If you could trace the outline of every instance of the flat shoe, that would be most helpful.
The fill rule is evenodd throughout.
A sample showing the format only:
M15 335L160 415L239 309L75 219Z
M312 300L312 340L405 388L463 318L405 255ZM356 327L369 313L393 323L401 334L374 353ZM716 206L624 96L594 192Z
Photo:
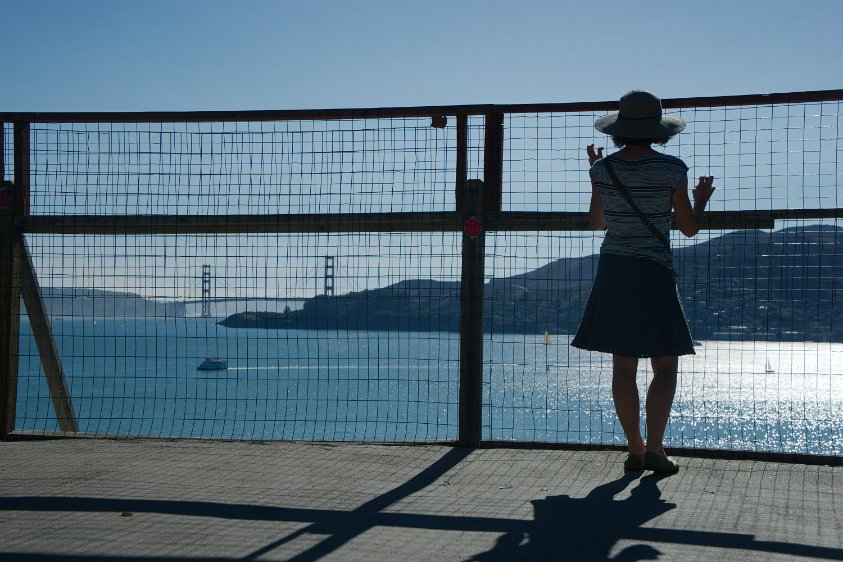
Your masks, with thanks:
M629 453L627 458L623 463L625 471L636 472L643 471L644 455L636 454Z
M671 458L664 455L660 455L654 452L646 452L643 459L643 469L652 471L657 474L669 475L676 474L679 470L679 465Z

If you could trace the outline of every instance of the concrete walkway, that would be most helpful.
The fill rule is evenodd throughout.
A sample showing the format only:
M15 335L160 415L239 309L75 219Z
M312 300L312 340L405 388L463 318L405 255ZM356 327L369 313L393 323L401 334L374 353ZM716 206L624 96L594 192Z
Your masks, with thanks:
M624 477L620 452L493 449L472 451L441 446L406 445L71 439L0 442L0 561L197 560L752 560L843 559L843 468L730 460L682 458L683 471L670 478Z

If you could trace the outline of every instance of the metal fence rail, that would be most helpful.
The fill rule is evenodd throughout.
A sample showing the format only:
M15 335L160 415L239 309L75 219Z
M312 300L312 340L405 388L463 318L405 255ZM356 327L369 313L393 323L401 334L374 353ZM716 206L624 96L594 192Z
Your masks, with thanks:
M588 292L602 233L589 231L585 217L590 190L583 146L608 142L593 130L594 118L617 107L617 102L562 104L246 112L2 114L0 260L0 394L0 436L49 432L253 439L456 441L467 446L501 443L617 445L623 440L611 406L607 357L578 353L567 345ZM697 240L673 240L683 301L699 345L697 356L682 361L680 385L667 439L675 447L842 456L843 332L837 315L843 293L838 246L841 229L841 90L818 92L664 100L665 111L683 116L689 127L664 149L688 162L691 177L713 173L720 188ZM226 370L197 370L205 358L226 360Z

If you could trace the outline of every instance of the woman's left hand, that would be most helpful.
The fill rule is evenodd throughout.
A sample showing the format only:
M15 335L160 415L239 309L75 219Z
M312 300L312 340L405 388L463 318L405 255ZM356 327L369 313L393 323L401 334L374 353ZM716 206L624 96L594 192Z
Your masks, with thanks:
M587 152L589 164L592 167L598 160L603 158L603 147L599 147L595 153L594 145L587 145Z
M699 204L704 207L711 197L715 188L713 185L714 176L700 176L698 186L692 190L692 193L695 204Z

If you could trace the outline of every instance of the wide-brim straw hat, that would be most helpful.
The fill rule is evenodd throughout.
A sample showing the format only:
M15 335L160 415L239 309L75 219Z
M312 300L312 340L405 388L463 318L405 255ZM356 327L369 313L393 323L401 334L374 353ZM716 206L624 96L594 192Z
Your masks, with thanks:
M633 90L621 97L619 103L619 113L611 114L597 119L594 125L597 130L612 136L631 138L650 138L655 139L672 137L682 131L687 123L679 117L663 116L660 98L650 92L643 90Z

